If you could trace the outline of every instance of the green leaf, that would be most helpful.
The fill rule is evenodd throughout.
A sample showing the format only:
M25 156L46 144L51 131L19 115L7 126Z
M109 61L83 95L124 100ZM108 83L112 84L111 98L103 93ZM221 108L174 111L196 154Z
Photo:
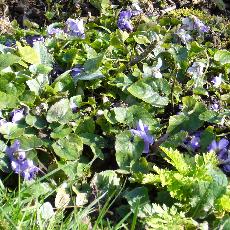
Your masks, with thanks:
M90 0L89 2L95 7L102 12L105 12L106 9L110 7L111 3L110 0Z
M41 64L40 58L38 52L33 48L29 46L22 47L22 46L18 44L18 50L20 55L25 62L32 64Z
M19 62L21 58L18 56L8 53L6 54L0 54L0 70L4 69L5 68L10 66L11 65Z
M70 134L70 135L62 139L60 139L54 143L52 145L53 148L55 153L61 158L64 160L77 160L80 156L83 149L83 143L80 137L74 134Z
M221 66L222 65L230 63L230 52L226 50L218 50L214 55L214 60L220 62Z
M46 47L43 42L35 42L33 46L33 50L34 48L35 52L36 50L40 60L39 63L44 65L45 66L53 67L52 66L53 61L54 61L52 56L48 51Z
M41 94L46 85L50 84L49 83L49 80L47 75L40 74L34 79L26 81L27 84L31 91L35 93L37 95Z
M0 109L11 108L15 108L17 105L18 100L17 96L16 96L2 92L0 90Z
M61 99L61 100L57 102L53 105L50 108L47 113L47 114L46 118L49 123L56 122L60 122L58 123L64 124L66 123L72 118L73 114L69 104L69 100L67 99Z
M148 194L148 191L146 187L136 187L136 188L128 192L126 192L124 196L127 200L130 206L133 213L137 206L139 206L139 209L141 213L142 207L150 202Z
M160 96L158 92L155 92L151 86L147 84L140 80L140 81L137 82L131 85L127 90L134 96L150 104L155 107L163 107L167 105L168 105L168 99L169 98Z
M129 172L131 162L135 162L136 161L140 158L144 148L144 145L143 140L136 136L133 137L133 136L130 131L125 131L122 133L117 135L116 138L115 148L116 150L116 160L120 168L121 169L128 170Z
M94 80L106 77L100 72L102 71L97 70L96 72L88 73L82 73L79 75L73 78L76 84L78 82L76 81L83 80L83 81L90 80Z
M43 141L38 137L34 135L25 135L23 136L18 138L20 141L21 145L21 149L25 150L34 149L38 147L41 147L43 145Z
M6 123L0 126L0 133L3 134L4 138L8 140L9 139L15 139L19 137L24 134L24 129L19 127L21 126L15 123L9 122Z
M91 184L95 186L96 185L97 190L101 191L102 193L110 191L108 192L110 192L119 187L120 187L120 180L115 171L111 170L108 170L98 173L95 174L91 182Z
M81 133L80 136L83 142L83 144L88 145L91 149L94 155L95 156L103 160L104 159L104 155L101 149L105 147L105 142L104 138L98 135L91 133Z
M169 120L169 125L167 131L167 132L174 133L178 132L181 130L187 131L191 132L196 130L202 126L204 122L203 121L199 119L199 115L206 111L206 108L204 104L200 102L196 102L196 100L191 97L185 97L182 99L183 103L183 109L181 113L182 114L171 116Z

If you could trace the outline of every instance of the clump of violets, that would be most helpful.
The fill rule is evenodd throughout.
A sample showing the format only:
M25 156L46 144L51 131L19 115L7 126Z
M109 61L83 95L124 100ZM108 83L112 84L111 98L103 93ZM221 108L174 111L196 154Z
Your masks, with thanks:
M131 18L134 16L136 16L142 13L142 10L138 8L138 10L131 10L121 11L119 15L118 22L117 20L117 25L120 30L131 32L133 31L133 26L131 22Z
M137 128L136 129L132 129L130 130L133 135L137 135L138 136L142 139L143 139L144 143L144 148L143 153L149 153L149 145L152 145L154 143L154 139L152 135L149 134L149 130L147 125L143 124L142 120L139 120L137 124Z
M221 167L226 173L230 173L230 154L228 149L229 141L225 138L223 138L218 142L215 140L214 139L208 147L208 151L214 151L218 156L219 162L220 160Z
M24 150L20 149L20 142L19 140L15 140L13 144L9 147L7 147L6 152L11 162L11 167L13 171L17 174L19 174L26 180L32 180L37 176L35 175L39 172L39 168L35 166L32 160L26 159L26 154Z
M81 38L85 38L84 27L83 20L81 19L74 19L70 18L66 20L67 31L68 35L72 36L76 36Z

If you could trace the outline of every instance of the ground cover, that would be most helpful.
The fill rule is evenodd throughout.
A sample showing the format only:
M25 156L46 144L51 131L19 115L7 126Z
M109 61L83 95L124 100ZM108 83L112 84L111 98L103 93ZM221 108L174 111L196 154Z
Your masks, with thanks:
M230 195L229 108L230 92L229 83L230 61L229 40L230 28L228 6L222 1L164 1L125 1L89 1L3 1L0 22L0 207L0 229L190 229L230 229Z

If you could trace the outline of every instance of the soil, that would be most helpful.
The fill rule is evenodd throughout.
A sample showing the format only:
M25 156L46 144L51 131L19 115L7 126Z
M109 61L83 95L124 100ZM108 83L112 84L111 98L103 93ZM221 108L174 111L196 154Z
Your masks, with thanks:
M29 21L37 23L39 26L43 26L52 22L47 20L45 13L49 8L46 0L0 0L0 16L8 16L11 20L16 19L20 26L24 27L23 20L28 19ZM188 8L192 7L196 9L200 9L205 10L208 14L221 15L230 18L230 4L228 9L228 7L226 4L226 10L221 10L214 4L212 0L175 0L153 1L140 1L147 14L158 13L166 11L172 8L182 8L186 7ZM63 0L57 1L53 0L51 6L54 6L54 3L58 3L60 7L61 16L67 19L70 15L77 14L83 16L90 14L96 16L100 12L87 1L84 1L80 4L72 3L75 1L69 1ZM60 14L52 18L53 21L57 21L60 20ZM129 2L127 1L112 1L114 4L119 5L123 2ZM228 5L228 0L223 1Z

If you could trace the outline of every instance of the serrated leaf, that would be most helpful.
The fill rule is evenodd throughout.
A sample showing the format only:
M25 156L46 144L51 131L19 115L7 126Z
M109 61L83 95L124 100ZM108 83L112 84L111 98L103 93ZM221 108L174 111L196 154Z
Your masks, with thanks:
M69 104L69 100L67 99L61 99L61 100L57 102L53 105L50 108L47 113L47 114L46 118L49 123L56 122L60 122L58 123L64 124L68 122L72 117L73 114Z
M31 91L35 93L37 95L38 95L42 92L45 87L45 86L49 84L49 80L47 75L40 74L34 79L26 81L27 84Z
M33 48L29 46L25 46L23 47L19 45L18 46L18 50L20 55L25 62L32 64L41 64L39 55L37 51Z
M155 107L163 107L167 105L168 105L168 99L169 98L160 96L158 92L155 92L151 86L147 84L142 81L138 81L130 86L127 90L134 96L150 104Z
M62 139L60 139L54 143L52 145L53 148L55 153L64 160L77 160L81 154L81 153L83 149L83 143L80 137L76 135L72 134Z
M128 170L129 172L131 162L135 162L136 161L140 158L144 148L144 145L143 140L136 136L133 137L131 133L132 132L126 131L122 133L117 135L116 138L115 148L116 150L116 160L120 168L121 169Z
M0 54L0 70L1 70L5 68L10 66L11 65L19 62L21 58L20 57L13 54L8 53L6 54Z
M230 52L226 50L218 50L214 55L214 60L220 62L220 64L224 65L225 64L230 63Z

